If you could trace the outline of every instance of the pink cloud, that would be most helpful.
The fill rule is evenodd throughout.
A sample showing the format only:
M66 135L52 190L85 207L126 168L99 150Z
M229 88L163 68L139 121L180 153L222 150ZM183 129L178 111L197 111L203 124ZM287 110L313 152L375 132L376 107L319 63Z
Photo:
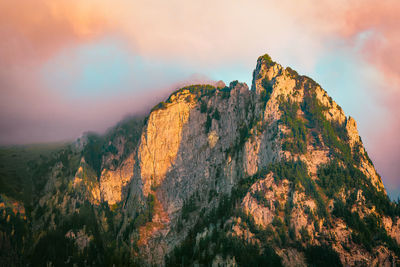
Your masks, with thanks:
M400 87L400 54L398 49L400 46L400 29L399 24L400 2L395 0L388 0L377 3L374 1L361 1L354 5L345 13L346 25L342 30L342 34L346 37L352 37L363 31L371 30L373 33L367 40L362 52L369 61L382 71L386 78L397 85L396 87Z
M367 39L365 44L361 51L362 55L374 66L382 73L385 83L379 88L375 88L371 93L375 95L377 100L389 111L387 117L382 119L387 121L386 128L384 128L375 136L376 140L372 148L371 155L376 161L378 168L382 170L386 182L393 186L400 187L400 170L399 166L400 160L400 141L398 137L400 130L400 107L399 103L400 99L400 24L399 20L400 8L400 1L388 0L386 1L362 1L352 7L345 15L347 27L343 29L342 33L350 38L363 31L371 30L373 34Z
M166 1L82 0L22 0L18 1L0 1L0 101L1 121L17 117L23 123L34 125L38 118L46 118L50 121L68 120L68 128L74 123L98 129L120 116L123 108L130 109L129 100L139 104L139 99L150 99L154 91L138 96L116 96L114 101L120 101L119 108L100 101L85 107L65 101L53 88L49 88L40 78L38 71L42 65L67 48L87 42L93 42L105 36L113 35L125 41L132 51L146 57L183 62L187 66L197 70L237 63L253 68L256 57L268 51L275 60L285 65L297 66L302 73L311 73L320 57L335 51L337 43L350 49L356 47L360 34L369 32L360 49L353 49L380 73L384 79L380 88L365 88L377 98L377 103L388 111L385 127L378 135L374 132L368 133L371 145L371 155L395 184L396 164L386 164L384 158L389 157L400 163L400 145L396 138L400 128L400 106L398 102L400 98L400 24L398 18L400 11L400 2L396 0L349 0L323 1L306 0L294 2L288 0L278 1L182 1L176 0ZM97 118L96 107L102 105L108 106L101 116L111 116L102 121ZM81 118L76 114L87 114Z
M2 128L3 133L11 125L39 125L44 120L51 124L56 121L74 122L78 124L80 119L86 120L87 127L97 129L104 127L104 123L95 118L91 111L104 104L99 99L95 104L78 106L74 103L63 98L56 89L48 86L41 78L40 69L47 62L69 48L88 42L93 42L107 35L114 35L124 40L134 52L151 58L168 59L183 63L198 70L205 66L221 65L239 61L252 66L258 56L268 50L285 57L286 53L281 48L282 44L289 44L292 37L279 32L288 30L296 24L288 17L280 22L280 30L273 23L283 17L278 7L270 6L260 2L250 3L245 9L241 3L224 1L215 3L210 1L198 3L183 1L148 1L140 3L136 2L119 1L51 0L22 0L17 3L9 1L0 1L0 33L2 37L0 41L0 105ZM159 90L165 90L165 87L159 87L143 96L116 96L114 101L121 101L120 105L106 114L106 109L101 109L102 114L96 113L98 117L103 118L118 110L120 114L123 107L132 112L125 99L149 99ZM309 47L316 43L311 38L299 39L301 44L298 48ZM293 48L293 55L304 55L304 53L296 53ZM255 13L250 21L248 14ZM18 135L11 135L16 141Z

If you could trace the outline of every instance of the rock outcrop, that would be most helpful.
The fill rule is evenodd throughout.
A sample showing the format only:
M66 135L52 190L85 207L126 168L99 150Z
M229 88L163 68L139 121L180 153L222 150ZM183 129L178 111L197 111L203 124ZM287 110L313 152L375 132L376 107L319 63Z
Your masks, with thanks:
M33 234L34 247L31 253L40 253L54 236L61 236L68 246L59 248L67 250L71 247L70 255L62 258L64 263L79 263L84 258L85 265L116 264L205 266L221 266L271 265L298 266L326 264L352 266L399 265L400 248L399 207L388 199L382 182L364 148L353 118L345 116L343 111L316 82L272 61L267 54L258 59L250 91L247 85L236 81L227 86L195 85L182 88L175 92L165 101L154 107L147 118L126 120L103 137L87 135L48 163L47 182L38 195L30 218ZM45 260L48 265L56 260L50 254ZM104 251L100 256L93 251Z

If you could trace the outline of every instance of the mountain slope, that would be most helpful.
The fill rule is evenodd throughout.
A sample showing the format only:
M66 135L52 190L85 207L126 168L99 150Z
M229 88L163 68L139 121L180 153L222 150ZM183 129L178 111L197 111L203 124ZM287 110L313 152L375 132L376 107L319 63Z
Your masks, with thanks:
M25 226L33 232L17 247L23 251L24 259L35 264L50 262L57 264L115 265L228 265L315 266L323 264L332 265L394 265L399 263L400 249L399 208L387 196L382 182L364 148L354 119L347 117L341 109L316 82L272 61L268 54L258 58L251 90L244 84L233 82L228 86L194 85L177 90L165 101L154 107L147 118L135 118L122 122L104 136L89 134L32 170L32 177L45 177L46 184L36 187L36 196L32 201L33 210L27 214ZM9 236L9 221L3 216L2 232ZM58 245L51 247L55 240Z

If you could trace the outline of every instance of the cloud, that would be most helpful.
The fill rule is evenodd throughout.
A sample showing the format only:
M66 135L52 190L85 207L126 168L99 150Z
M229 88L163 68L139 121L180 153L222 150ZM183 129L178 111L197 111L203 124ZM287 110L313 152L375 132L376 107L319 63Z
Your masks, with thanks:
M398 138L400 130L400 105L398 104L400 100L400 24L398 18L400 11L400 1L388 0L377 3L374 1L360 1L347 11L345 15L347 26L343 29L342 34L347 37L351 38L364 31L369 31L371 32L360 50L363 56L374 66L380 71L384 78L383 82L379 88L371 88L370 93L375 95L377 102L388 110L387 115L384 119L388 123L375 134L375 141L370 153L384 177L384 181L391 186L400 187L400 170L399 166L400 158L400 141Z
M96 15L94 10L83 4L85 1L78 5L76 1L50 1L46 0L30 1L27 0L17 3L10 1L2 1L0 4L0 31L2 38L0 45L0 52L3 64L13 64L21 62L30 62L36 60L44 60L56 53L61 48L86 39L90 39L101 33L105 27L102 19Z
M399 42L397 15L400 11L399 2L395 0L384 0L377 5L373 0L333 1L319 1L303 0L294 5L292 1L285 0L279 3L268 1L206 1L197 2L173 0L168 2L152 0L142 2L119 0L115 1L63 0L55 1L45 0L30 1L26 0L18 5L9 1L0 2L0 24L5 37L0 50L3 57L46 58L66 46L94 39L111 33L129 41L133 50L142 55L209 64L220 64L225 61L234 61L238 57L249 63L254 64L254 58L266 51L270 52L275 58L289 62L289 56L302 61L313 61L326 50L326 43L336 38L344 38L350 41L361 32L372 29L375 33L365 47L366 56L383 68L399 73L399 56L393 54Z
M350 96L362 89L375 100L376 109L384 109L386 116L382 119L371 118L367 126L360 126L371 156L387 182L400 186L397 175L399 171L395 163L400 162L400 144L397 140L397 134L400 129L400 106L398 102L400 98L400 26L398 20L400 5L399 0L349 0L323 1L305 0L295 2L287 0L278 1L191 1L173 0L169 1L87 0L21 0L0 2L0 111L1 142L17 142L74 137L84 130L101 130L113 123L124 113L138 111L145 101L154 102L157 94L170 90L171 86L194 78L191 73L202 73L214 79L231 79L235 76L249 82L256 58L266 52L283 65L289 65L310 76L317 75L316 67L326 55L338 56L338 51L346 51L350 56L348 60L367 65L374 69L376 75L365 75L365 81L352 88L346 87L347 92L338 90L343 95ZM360 114L368 112L368 107L358 104L356 108ZM121 54L113 54L114 43ZM100 76L105 79L101 84L94 79ZM88 51L100 52L90 57ZM337 86L342 86L346 81L338 81ZM338 69L339 80L343 76ZM381 132L375 128L379 123ZM104 54L112 54L109 59ZM103 40L112 40L105 44ZM360 84L366 88L360 89Z
M59 138L72 137L82 127L100 129L113 118L124 112L134 112L141 103L140 99L153 99L155 95L174 84L193 78L192 73L211 74L230 65L242 65L249 78L257 57L268 50L287 61L293 55L297 55L298 62L309 62L300 58L318 49L312 49L314 42L311 36L301 38L301 33L295 35L286 33L297 24L288 15L283 19L278 7L268 6L261 2L256 2L245 5L239 2L218 2L206 1L199 3L179 1L118 1L39 0L35 1L21 0L18 5L9 1L1 1L0 6L0 33L2 37L0 44L0 95L2 142L21 142ZM124 60L129 61L124 71L129 70L124 76L118 70L109 68L113 58L102 60L100 54L88 59L88 50L97 51L106 38L125 44L117 49L125 51L123 58L118 59L117 68ZM108 79L99 86L91 77L95 68L100 71L95 77ZM288 49L292 39L298 39L298 48ZM120 104L108 109L102 108L112 102ZM126 98L136 100L129 105L125 102ZM84 54L80 52L84 46L89 47ZM112 79L110 73L118 74ZM282 50L282 43L288 48ZM303 48L308 48L308 52L304 53Z

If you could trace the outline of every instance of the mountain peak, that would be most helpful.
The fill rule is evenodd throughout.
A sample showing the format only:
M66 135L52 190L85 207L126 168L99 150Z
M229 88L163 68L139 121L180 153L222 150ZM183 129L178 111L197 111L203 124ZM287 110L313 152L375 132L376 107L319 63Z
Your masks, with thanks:
M36 196L29 219L33 235L23 237L31 242L20 243L19 251L30 251L33 259L45 261L48 265L63 262L90 262L94 265L110 265L116 261L124 265L191 265L258 266L271 264L275 266L367 265L373 262L379 265L398 264L400 255L400 208L387 197L382 182L364 148L354 119L346 116L344 112L318 83L276 63L267 54L258 58L251 89L244 83L233 81L228 85L190 85L173 92L167 99L154 107L146 118L128 120L119 124L104 136L93 136L81 142L82 150L67 149L39 164L30 172L34 174L31 180L45 179L44 185L35 187ZM45 253L50 243L63 253L57 255ZM74 257L64 255L68 248ZM54 242L54 236L62 241ZM11 237L11 232L2 236Z
M282 66L273 61L269 55L265 54L265 55L261 56L258 58L255 70L253 72L253 77L252 86L251 90L257 92L259 95L261 92L260 87L258 86L262 79L267 79L265 80L270 81L277 75L281 72L282 68Z
M263 55L259 57L258 56L257 63L260 62L267 65L268 66L272 66L276 64L276 62L275 62L271 59L270 55L266 53L266 54Z

